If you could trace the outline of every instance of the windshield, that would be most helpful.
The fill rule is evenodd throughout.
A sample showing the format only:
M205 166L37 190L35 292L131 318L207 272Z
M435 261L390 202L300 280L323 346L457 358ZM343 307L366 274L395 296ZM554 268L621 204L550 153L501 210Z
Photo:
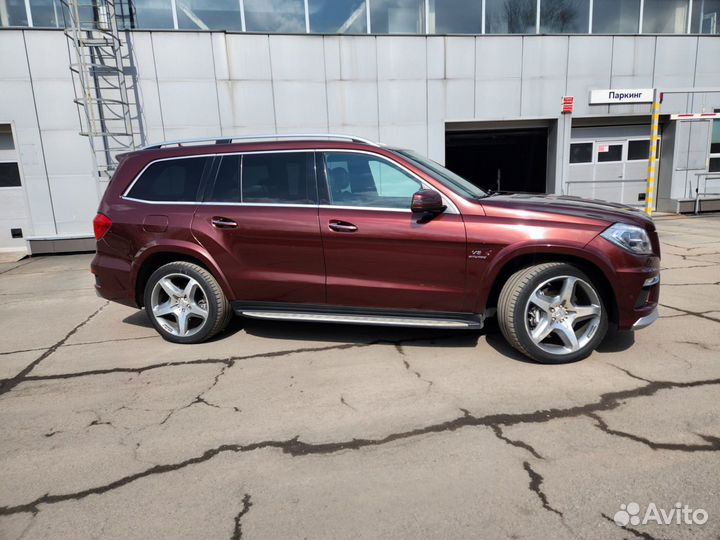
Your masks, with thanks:
M396 152L450 189L464 197L471 198L482 198L488 195L485 191L439 164L411 150L393 150Z

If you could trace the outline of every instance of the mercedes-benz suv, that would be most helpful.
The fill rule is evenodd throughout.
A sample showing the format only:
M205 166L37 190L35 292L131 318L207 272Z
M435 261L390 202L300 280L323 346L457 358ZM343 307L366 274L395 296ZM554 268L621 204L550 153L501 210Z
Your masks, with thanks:
M153 325L166 341L196 344L224 330L233 314L264 319L456 329L481 329L486 318L496 315L502 334L513 347L539 362L560 363L583 359L598 346L610 325L625 331L643 328L657 319L660 249L653 221L639 211L622 205L570 197L489 193L417 153L343 135L316 135L213 139L160 143L124 155L103 197L94 224L98 250L92 264L99 296L145 310Z

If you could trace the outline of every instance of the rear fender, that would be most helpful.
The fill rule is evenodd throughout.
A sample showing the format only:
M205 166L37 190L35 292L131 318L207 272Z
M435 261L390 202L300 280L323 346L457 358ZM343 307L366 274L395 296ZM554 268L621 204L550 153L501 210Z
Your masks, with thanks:
M229 282L222 271L207 251L197 244L187 241L181 241L174 239L166 241L161 239L144 246L134 257L131 269L131 285L135 291L137 287L137 281L141 270L144 264L155 255L162 254L175 254L196 259L204 265L218 282L228 300L235 300L235 294Z

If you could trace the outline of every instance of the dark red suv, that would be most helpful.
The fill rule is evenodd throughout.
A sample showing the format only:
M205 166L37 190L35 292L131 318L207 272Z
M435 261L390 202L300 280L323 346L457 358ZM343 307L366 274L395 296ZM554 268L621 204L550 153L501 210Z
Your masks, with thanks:
M513 347L536 360L554 364L586 357L602 340L610 323L623 330L644 328L657 318L660 250L654 223L641 212L621 205L569 197L487 193L438 164L411 151L388 147L340 134L183 141L158 144L121 156L118 168L105 193L94 223L98 251L92 263L98 295L127 305L144 308L159 334L173 343L198 343L223 330L234 313L253 318L453 329L480 329L486 317L497 315L501 331Z

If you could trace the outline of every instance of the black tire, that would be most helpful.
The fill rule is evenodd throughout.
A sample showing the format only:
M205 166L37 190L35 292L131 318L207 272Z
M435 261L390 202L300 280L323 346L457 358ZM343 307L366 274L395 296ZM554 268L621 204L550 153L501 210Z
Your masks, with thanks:
M499 296L497 312L498 324L503 335L510 345L523 354L540 363L555 364L569 363L588 357L604 338L608 327L607 309L602 299L602 291L583 271L571 264L559 262L550 262L522 269L513 274L505 283ZM526 309L531 295L540 285L554 278L560 279L565 276L573 276L582 280L595 291L600 308L599 323L596 319L592 326L597 329L589 331L589 341L574 352L548 352L547 348L552 348L552 344L541 343L545 348L541 348L531 337Z
M200 343L209 339L225 329L233 315L232 309L219 284L212 274L202 267L196 264L184 261L177 261L166 264L155 270L146 283L143 296L145 310L153 326L164 339L173 343L188 344ZM170 275L177 275L180 274L194 279L202 290L206 299L207 317L200 328L193 334L189 336L183 336L175 335L163 328L154 315L152 305L152 291L161 279Z

